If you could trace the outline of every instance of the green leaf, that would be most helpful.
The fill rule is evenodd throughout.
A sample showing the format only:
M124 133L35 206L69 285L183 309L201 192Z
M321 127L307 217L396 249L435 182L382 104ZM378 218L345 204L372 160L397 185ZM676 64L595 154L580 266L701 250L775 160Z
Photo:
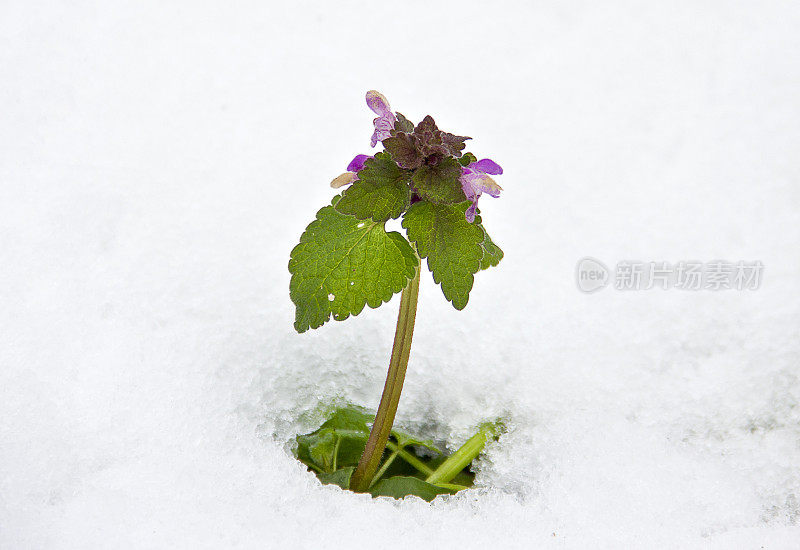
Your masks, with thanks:
M414 446L423 447L437 454L441 454L441 450L437 448L431 440L422 440L409 434L392 429L391 434L396 440L399 447L403 448L409 446Z
M331 484L336 485L344 489L349 489L350 479L355 469L353 466L343 468L339 469L332 473L322 473L318 474L318 477L323 484Z
M368 433L370 429L368 424L371 424L374 420L375 415L368 412L365 408L356 406L349 406L336 409L332 416L321 425L321 428L331 428L340 431L358 431Z
M332 472L334 463L338 467L356 465L365 447L369 432L367 421L371 422L375 417L359 407L338 408L333 416L325 422L314 432L296 437L297 445L296 454L297 458L324 472Z
M450 490L456 492L467 489L471 486L467 486L453 483L436 483L435 485L438 487Z
M334 467L336 452L336 446L337 438L332 430L325 430L319 433L316 437L309 441L308 448L308 453L312 462L326 472L331 471Z
M443 159L435 166L422 166L414 172L413 181L416 191L423 199L436 204L450 204L464 202L466 198L459 180L461 173L461 166L456 158L448 157Z
M383 224L338 213L333 206L326 206L317 212L316 220L311 223L301 237L300 243L292 250L288 268L291 273L290 296L296 307L295 328L300 333L323 325L332 317L339 321L360 313L366 304L373 309L390 300L393 294L402 291L413 276L418 265L418 259L413 249L403 236L396 232L386 232ZM339 200L338 196L331 201L334 206Z
M423 200L411 206L404 217L402 224L407 231L409 239L415 243L420 258L427 258L427 265L433 276L435 282L441 285L445 297L458 310L463 309L467 304L474 280L473 275L480 270L484 251L482 244L485 239L485 232L481 226L468 222L464 214L470 203L466 202L456 205L438 205Z
M341 213L354 216L359 220L370 219L376 222L383 222L391 218L397 218L409 207L411 195L411 172L402 169L397 165L389 154L385 152L379 152L373 158L366 161L362 170L358 172L358 180L353 183L344 192L334 208Z
M363 407L352 405L336 408L331 416L321 425L319 430L330 428L335 430L339 433L350 432L360 432L368 435L372 424L375 418L375 414ZM423 440L417 437L395 429L391 429L391 434L395 439L400 447L413 446L417 446L424 447L438 454L442 453L433 443L431 440Z
M382 479L376 483L370 491L373 497L382 496L387 496L399 499L409 495L413 495L429 502L433 500L437 495L444 494L453 494L456 492L451 488L439 487L414 477L400 476Z
M440 134L442 142L453 156L458 157L462 156L462 152L466 145L465 142L472 138L465 136L459 136L446 132L442 132Z
M353 466L357 465L366 445L368 434L363 434L352 432L345 434L341 434L341 438L337 458L337 466Z
M412 170L417 168L421 165L423 158L422 154L412 136L403 132L397 132L390 137L383 140L382 143L385 149L397 163L402 168Z
M480 226L484 234L484 238L481 244L483 251L483 256L481 259L480 268L482 271L491 267L497 266L504 256L503 252L491 239L483 226L481 224Z
M297 445L294 451L297 458L315 472L322 483L337 485L348 490L350 478L364 449L374 414L366 408L350 405L333 408L330 417L314 432L296 437ZM474 474L467 468L457 471L459 466L442 479L432 484L424 480L454 461L455 455L464 455L465 444L452 456L417 456L414 450L402 447L424 447L439 452L430 442L397 430L391 430L392 438L383 460L397 452L397 458L390 463L372 490L373 495L401 498L410 494L430 500L438 494L453 493L473 485ZM495 438L500 432L496 424L481 426L481 433L490 433Z
M480 268L482 270L497 266L504 256L503 251L491 239L482 223L482 219L480 215L480 211L478 208L473 224L481 228L485 237L481 243L483 254L481 261Z
M414 124L408 120L405 116L398 112L396 112L396 121L394 127L394 131L399 132L403 132L410 135L414 130Z
M322 472L331 472L334 468L334 457L337 468L345 466L355 466L358 462L366 444L368 433L349 431L339 431L326 429L309 434L296 436L297 444L296 455L299 460Z
M476 156L472 152L468 152L463 154L458 160L461 166L465 167L469 165L469 164L478 160Z

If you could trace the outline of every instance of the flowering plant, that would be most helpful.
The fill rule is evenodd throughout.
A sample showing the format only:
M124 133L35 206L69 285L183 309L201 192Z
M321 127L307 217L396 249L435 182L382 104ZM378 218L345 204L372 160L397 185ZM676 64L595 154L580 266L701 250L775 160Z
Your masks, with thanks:
M289 269L291 273L290 296L296 307L295 329L301 333L333 319L339 321L362 312L365 305L375 308L390 300L395 293L402 292L398 321L386 384L381 401L357 466L348 476L347 485L358 492L369 489L392 432L393 423L409 357L419 289L421 260L425 259L436 283L440 285L446 299L459 311L467 305L476 272L498 265L504 254L485 231L477 206L483 192L497 198L502 190L492 177L503 173L502 168L489 158L479 159L471 153L463 153L469 138L441 131L430 114L415 125L399 112L394 112L383 95L374 90L366 93L367 106L378 116L373 120L372 148L381 142L384 150L372 155L358 154L349 164L346 171L331 182L331 187L344 190L319 211L291 253ZM401 218L407 237L385 228L387 220ZM437 473L431 480L445 483Z

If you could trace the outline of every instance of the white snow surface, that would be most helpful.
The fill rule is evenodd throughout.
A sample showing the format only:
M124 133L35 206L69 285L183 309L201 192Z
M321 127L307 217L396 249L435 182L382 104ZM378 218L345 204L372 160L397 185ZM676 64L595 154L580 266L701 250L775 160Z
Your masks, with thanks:
M3 2L0 8L0 548L7 548L388 548L800 548L800 5L796 2L706 2L664 3L266 2L116 3ZM321 404L351 402L375 408L383 385L399 301L302 335L294 333L287 266L289 252L314 214L335 193L327 186L355 154L368 152L372 117L362 96L374 87L412 120L431 113L443 129L475 137L469 148L504 165L501 199L482 198L484 224L507 255L499 267L478 274L467 309L455 312L425 272L415 338L397 423L457 448L484 418L504 417L510 430L478 463L477 489L434 501L374 499L323 485L290 455L288 440L319 425ZM574 280L575 263L587 254L605 261L760 260L765 266L762 288L748 292L616 291L579 293Z

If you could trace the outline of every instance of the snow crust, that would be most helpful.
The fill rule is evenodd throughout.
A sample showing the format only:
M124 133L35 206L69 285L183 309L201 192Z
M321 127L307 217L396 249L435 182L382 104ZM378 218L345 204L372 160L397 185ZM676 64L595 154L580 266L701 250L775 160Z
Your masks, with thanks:
M800 69L800 6L795 2L673 3L289 3L2 3L0 19L0 548L333 548L382 543L385 547L540 548L800 548ZM482 420L503 416L511 429L480 461L476 490L434 502L377 500L322 486L288 453L287 440L318 425L321 401L377 406L388 357L398 301L304 335L293 333L287 255L314 214L333 194L327 185L357 153L368 153L371 119L362 95L374 87L413 121L429 113L449 132L477 136L468 148L503 165L502 199L481 199L484 223L507 256L498 268L479 274L467 309L454 312L426 273L399 423L458 446ZM587 254L603 261L760 260L765 266L762 288L751 292L603 291L590 295L577 291L574 264Z

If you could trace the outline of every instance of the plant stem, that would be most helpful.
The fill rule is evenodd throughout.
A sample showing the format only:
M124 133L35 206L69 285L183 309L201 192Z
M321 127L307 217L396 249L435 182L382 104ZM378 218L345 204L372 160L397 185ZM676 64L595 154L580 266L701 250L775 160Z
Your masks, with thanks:
M399 449L397 449L386 459L371 481L370 484L370 488L379 480L394 461L398 454Z
M337 462L340 444L341 444L341 437L337 437L336 443L334 448L333 461L333 465L332 472L335 472L337 469Z
M425 481L432 484L446 484L456 476L461 470L472 462L483 449L488 438L492 432L491 426L484 426L477 433L468 440L452 455L445 460Z
M432 474L433 470L428 466L417 458L414 454L407 451L403 448L401 448L391 441L387 442L387 448L395 452L409 464L422 473L428 475Z
M390 362L386 381L381 399L372 428L363 453L351 479L350 488L357 492L363 492L367 490L379 464L388 440L396 413L407 368L415 321L420 280L421 265L419 265L414 276L402 293L398 318Z

